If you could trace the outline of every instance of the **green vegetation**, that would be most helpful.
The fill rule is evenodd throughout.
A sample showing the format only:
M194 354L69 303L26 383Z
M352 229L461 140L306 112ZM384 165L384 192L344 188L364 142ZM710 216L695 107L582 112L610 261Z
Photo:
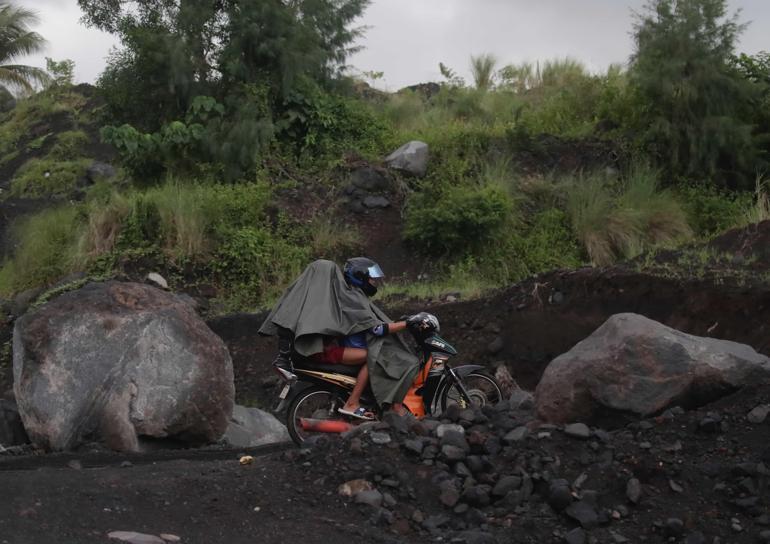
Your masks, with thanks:
M431 89L385 94L343 75L342 68L359 33L354 24L368 0L229 3L137 1L130 6L111 0L79 0L86 22L121 39L97 85L104 110L83 112L87 100L72 87L73 63L48 59L49 85L0 117L0 166L33 156L13 174L9 194L15 197L74 198L79 202L36 215L16 227L19 250L0 270L0 294L6 296L32 286L49 285L76 269L98 277L151 269L161 271L175 286L205 282L222 292L222 308L237 309L269 304L312 258L340 259L363 250L365 239L331 203L347 182L350 165L376 161L408 140L422 140L431 146L428 174L422 179L395 176L400 196L404 197L402 238L416 257L430 263L429 280L387 286L382 293L435 298L454 291L469 296L552 269L610 265L624 260L651 265L670 248L706 241L727 229L770 218L767 183L756 173L766 171L770 147L770 56L738 54L734 48L743 26L726 9L726 0L654 0L639 14L634 30L636 49L628 70L615 65L594 74L578 59L567 58L510 64L485 53L471 57L472 80L467 84L451 67L439 64L445 81ZM124 176L86 188L77 187L88 164L89 136L97 130L118 153ZM702 275L715 255L682 252L681 268ZM304 193L329 195L320 212L286 195ZM64 131L47 127L51 119L66 119ZM383 73L362 74L375 82Z
M10 192L12 196L29 198L52 197L63 197L70 195L84 177L87 169L92 161L88 159L80 159L69 161L56 158L47 158L45 159L31 159L22 166L11 181Z

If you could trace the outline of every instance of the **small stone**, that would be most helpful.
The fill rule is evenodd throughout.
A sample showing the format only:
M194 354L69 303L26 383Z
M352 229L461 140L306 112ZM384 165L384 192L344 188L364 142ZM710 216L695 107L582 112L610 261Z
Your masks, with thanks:
M179 536L172 534L166 533L162 533L159 535L164 541L169 542L180 542L181 538Z
M446 432L450 431L454 431L460 433L464 435L465 433L465 428L458 424L440 424L436 429L436 435L438 438L442 438Z
M610 534L613 540L616 544L624 544L628 542L629 540L621 534L614 531L610 531Z
M764 544L766 543L770 543L770 530L765 530L759 533L759 541Z
M637 478L633 478L628 480L626 488L626 495L629 501L637 505L641 497L642 491L642 487L640 482Z
M72 460L67 463L68 467L74 470L80 470L84 467L82 467L82 463L78 460Z
M565 511L568 516L578 522L585 529L591 529L597 526L599 521L598 514L594 508L586 500L581 500L569 506Z
M666 520L664 528L666 534L671 537L677 538L681 536L684 532L684 523L681 519L677 518L670 518Z
M424 444L421 440L413 439L408 439L403 442L403 447L408 451L410 451L419 455L423 452Z
M573 501L573 497L567 480L561 479L555 479L550 482L548 494L548 504L555 510L559 512L568 507Z
M439 499L441 503L450 508L454 507L460 499L460 493L450 479L449 481L445 481L440 484L440 492Z
M355 479L341 484L338 488L338 494L345 497L352 497L364 491L369 491L375 489L372 483L364 479Z
M676 492L677 493L681 493L684 491L683 487L673 480L669 480L669 485L672 491Z
M164 277L157 273L153 272L147 274L146 279L150 282L161 288L166 290L169 289L168 283Z
M564 431L566 435L575 438L584 439L588 439L590 436L590 430L586 424L580 423L576 423L572 424L565 425Z
M354 499L355 503L368 505L375 508L379 508L382 504L383 500L383 495L379 491L375 490L366 490L360 492L356 494Z
M450 462L455 462L464 460L466 457L466 451L462 448L452 445L445 445L441 447L441 451L443 458Z
M586 540L586 533L582 528L578 527L565 534L564 539L565 544L585 544Z
M691 533L687 536L685 540L685 544L706 544L706 539L704 534L698 531L698 532Z
M639 446L642 449L650 449L652 448L652 444L650 442L644 441L640 443Z
M760 424L764 422L770 413L770 405L760 405L751 410L747 415L747 419L750 423L755 424Z
M157 536L148 534L139 533L131 531L114 531L107 534L108 538L131 544L165 544L164 540Z
M390 207L391 203L389 199L383 196L378 195L376 196L368 196L364 198L363 203L364 207L372 209L380 209Z
M520 426L507 433L503 439L506 444L511 444L522 441L529 433L528 428L524 426Z
M518 476L504 476L497 482L492 491L492 495L501 497L507 495L509 492L520 488L522 484L522 478Z
M383 445L390 443L392 439L389 433L383 432L372 432L370 435L370 439L374 444Z

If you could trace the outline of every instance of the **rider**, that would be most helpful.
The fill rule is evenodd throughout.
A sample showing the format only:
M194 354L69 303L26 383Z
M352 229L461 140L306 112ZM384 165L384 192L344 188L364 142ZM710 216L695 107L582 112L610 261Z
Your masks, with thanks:
M349 397L343 407L339 408L340 413L356 418L370 420L375 416L360 405L360 398L367 385L369 376L367 363L367 333L379 337L404 330L407 326L407 320L393 323L382 323L370 329L342 337L329 337L325 339L323 351L312 356L313 361L326 364L338 364L361 367L358 373L356 383ZM385 276L377 263L367 257L356 257L348 260L344 265L343 274L348 287L360 289L368 298L376 294L378 282ZM285 371L291 371L291 335L279 332L279 353L273 365ZM392 409L401 414L404 410L401 403L394 403Z

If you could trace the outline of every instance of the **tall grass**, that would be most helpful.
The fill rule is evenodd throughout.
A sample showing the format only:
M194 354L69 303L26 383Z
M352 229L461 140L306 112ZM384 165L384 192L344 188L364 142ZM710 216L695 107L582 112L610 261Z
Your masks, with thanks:
M643 251L657 246L674 244L688 239L693 235L685 213L670 191L658 189L658 172L646 167L634 167L619 184L597 173L575 177L567 193L567 209L575 234L582 243L592 263L601 266L608 265L622 258L632 258Z
M66 205L61 207L47 210L23 220L13 231L13 236L17 243L17 250L13 258L5 262L0 270L0 294L6 296L28 289L49 284L72 271L76 252L77 243L83 224L81 212L78 206Z
M497 60L495 56L487 53L476 56L471 56L470 62L471 72L475 83L476 89L484 91L489 89L494 85L495 67Z
M768 193L768 188L770 181L763 179L763 177L758 175L755 180L754 203L745 211L738 225L743 226L756 223L770 219L770 196Z

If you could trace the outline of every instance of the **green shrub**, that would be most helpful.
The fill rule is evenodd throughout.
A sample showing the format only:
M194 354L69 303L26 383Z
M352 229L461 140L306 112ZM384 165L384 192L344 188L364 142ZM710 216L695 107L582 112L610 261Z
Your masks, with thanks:
M0 293L6 296L31 288L49 284L71 271L77 244L83 224L81 212L78 206L66 206L47 210L23 220L14 230L13 234L18 243L15 255L4 263L0 271Z
M701 184L683 184L675 187L675 196L687 215L688 221L697 236L708 238L718 234L741 223L742 216L751 206L753 195L749 192L735 192L719 189L713 185Z
M89 159L61 160L50 158L31 159L19 168L11 182L10 192L13 196L31 198L56 197L64 197L70 195L84 177L87 169L93 161Z
M87 134L79 129L75 131L66 131L59 134L54 145L49 153L50 158L67 161L72 160L83 155L84 151L90 140Z
M516 277L511 278L512 282L532 275L554 269L579 267L582 263L582 251L578 241L572 230L567 213L557 208L551 208L536 214L531 223L519 236L514 235L512 242L513 254L511 258L520 262L523 269Z
M484 244L497 238L506 222L510 219L512 205L509 197L501 188L492 186L480 188L461 186L450 186L440 196L429 193L417 193L410 199L405 220L404 238L423 251L431 253L462 253L472 248L481 250Z
M299 274L309 259L309 252L306 248L293 245L282 236L275 235L265 228L253 227L241 227L231 231L218 248L211 262L212 271L221 282L229 286L235 296L243 300L256 301L276 296L291 281Z

